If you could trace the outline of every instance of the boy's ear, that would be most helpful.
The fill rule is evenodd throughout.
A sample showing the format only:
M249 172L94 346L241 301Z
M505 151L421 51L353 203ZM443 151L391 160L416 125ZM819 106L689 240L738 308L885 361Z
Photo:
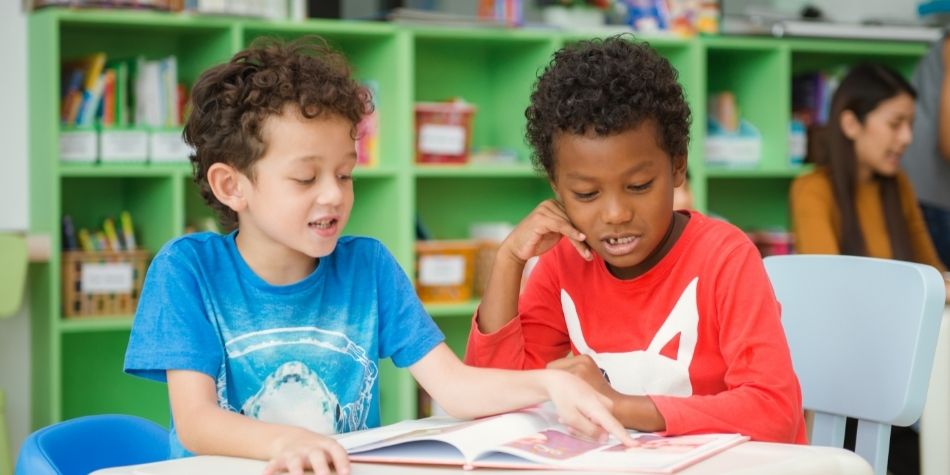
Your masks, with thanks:
M235 212L242 212L246 207L246 202L241 181L243 175L233 167L224 163L218 162L211 165L208 170L207 175L207 179L210 187L216 199L227 206Z
M839 125L842 132L849 139L854 140L860 132L862 128L862 125L852 110L844 110L839 117Z
M685 181L688 160L686 155L681 156L673 157L672 163L673 167L673 186L676 187L682 186Z

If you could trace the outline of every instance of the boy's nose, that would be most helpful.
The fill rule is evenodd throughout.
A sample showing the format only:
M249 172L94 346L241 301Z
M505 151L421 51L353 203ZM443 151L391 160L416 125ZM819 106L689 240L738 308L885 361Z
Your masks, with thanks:
M343 195L343 191L340 184L335 181L337 180L327 180L327 183L320 187L316 199L318 204L323 205L337 205L341 203Z
M623 223L631 220L633 213L630 207L625 204L621 199L608 199L606 201L605 208L603 212L604 220L607 224L612 224Z

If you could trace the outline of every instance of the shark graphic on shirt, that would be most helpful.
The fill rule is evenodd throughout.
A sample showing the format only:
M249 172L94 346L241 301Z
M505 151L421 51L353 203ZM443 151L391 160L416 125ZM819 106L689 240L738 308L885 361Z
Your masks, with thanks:
M696 294L698 278L694 278L686 287L667 318L653 338L647 349L624 352L596 352L588 345L581 329L576 306L566 290L561 289L561 302L570 340L579 353L590 356L604 373L613 388L619 392L629 395L657 395L690 396L694 392L689 377L689 368L692 361L697 341L698 329L698 311ZM679 334L680 341L675 359L662 355L661 350Z

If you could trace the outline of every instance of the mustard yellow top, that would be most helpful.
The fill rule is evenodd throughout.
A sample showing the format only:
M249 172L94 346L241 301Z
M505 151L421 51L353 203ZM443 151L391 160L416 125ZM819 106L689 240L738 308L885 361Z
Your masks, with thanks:
M824 168L819 168L794 180L790 190L791 216L796 251L803 254L840 254L839 239L841 231L840 214L835 201L830 177ZM891 242L887 231L878 181L873 180L857 185L855 206L869 257L892 258ZM915 262L931 265L941 271L946 270L939 259L925 224L912 185L902 170L896 176L903 215L905 219Z

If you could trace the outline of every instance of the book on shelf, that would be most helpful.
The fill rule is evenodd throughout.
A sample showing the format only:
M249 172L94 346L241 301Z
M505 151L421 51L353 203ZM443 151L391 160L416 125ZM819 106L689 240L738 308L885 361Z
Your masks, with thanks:
M573 435L566 427L558 423L556 413L548 407L540 406L519 411L468 421L463 421L446 417L435 417L401 422L388 426L340 435L337 439L348 452L351 460L358 462L452 465L469 468L560 469L611 472L673 473L749 439L741 434L711 434L676 436L662 436L651 433L630 432L637 444L628 447L612 437L603 443Z

